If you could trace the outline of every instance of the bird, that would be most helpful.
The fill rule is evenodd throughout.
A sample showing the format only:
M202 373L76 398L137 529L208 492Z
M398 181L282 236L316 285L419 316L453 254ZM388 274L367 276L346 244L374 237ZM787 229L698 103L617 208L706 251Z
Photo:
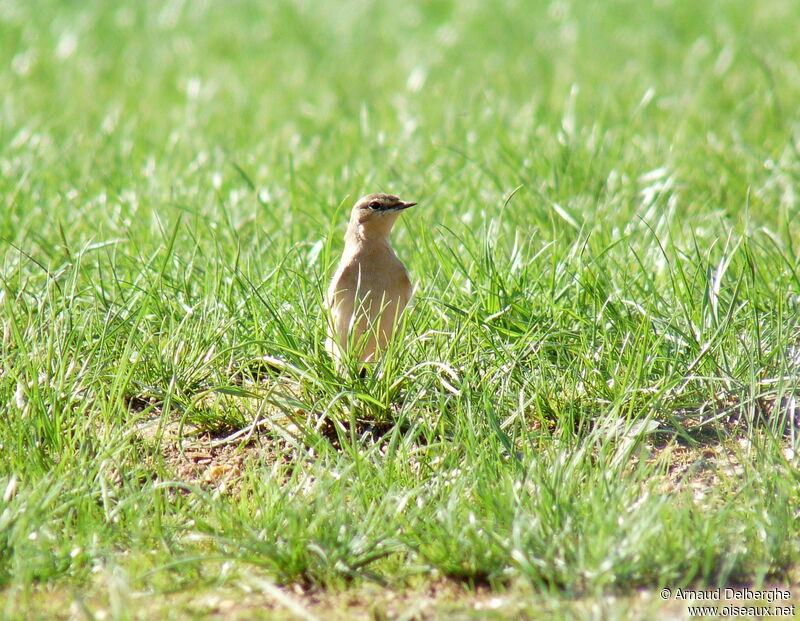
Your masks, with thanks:
M326 351L340 364L347 353L362 363L374 362L391 339L402 314L412 295L413 288L408 271L391 246L389 237L393 226L401 212L417 204L403 201L391 194L373 193L362 197L353 206L345 236L344 250L327 292L326 303L330 318ZM361 375L365 375L365 367L361 368Z

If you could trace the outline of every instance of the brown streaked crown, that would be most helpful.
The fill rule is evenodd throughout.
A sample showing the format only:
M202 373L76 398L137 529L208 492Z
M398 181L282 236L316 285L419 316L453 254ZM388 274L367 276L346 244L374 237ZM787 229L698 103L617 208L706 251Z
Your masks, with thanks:
M401 200L396 196L390 194L380 193L373 193L363 197L356 203L355 208L358 209L369 210L375 212L393 212L408 208L417 204L412 202L405 202Z

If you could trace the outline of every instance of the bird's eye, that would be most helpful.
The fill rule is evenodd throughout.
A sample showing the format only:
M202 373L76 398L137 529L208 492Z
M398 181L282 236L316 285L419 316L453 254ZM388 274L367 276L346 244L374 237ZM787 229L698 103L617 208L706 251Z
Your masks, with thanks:
M380 210L381 208L381 204L377 202L370 202L367 207L372 210Z

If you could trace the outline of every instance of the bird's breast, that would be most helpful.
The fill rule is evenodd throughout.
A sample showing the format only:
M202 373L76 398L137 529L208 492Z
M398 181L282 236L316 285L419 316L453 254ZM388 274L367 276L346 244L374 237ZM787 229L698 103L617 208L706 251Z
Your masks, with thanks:
M407 298L410 296L411 282L406 268L393 252L389 253L363 252L344 257L333 279L329 293L329 299L346 292L353 296L361 298L378 296Z

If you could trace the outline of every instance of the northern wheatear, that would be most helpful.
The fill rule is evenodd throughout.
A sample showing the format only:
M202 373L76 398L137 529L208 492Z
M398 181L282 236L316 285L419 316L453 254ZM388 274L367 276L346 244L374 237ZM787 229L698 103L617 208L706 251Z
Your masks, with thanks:
M357 360L364 362L373 361L391 338L398 321L412 294L412 286L407 270L392 248L389 239L391 229L400 212L417 203L403 201L392 195L379 193L368 195L357 201L351 211L342 258L328 289L327 305L331 315L326 349L338 361L352 346L352 353Z

